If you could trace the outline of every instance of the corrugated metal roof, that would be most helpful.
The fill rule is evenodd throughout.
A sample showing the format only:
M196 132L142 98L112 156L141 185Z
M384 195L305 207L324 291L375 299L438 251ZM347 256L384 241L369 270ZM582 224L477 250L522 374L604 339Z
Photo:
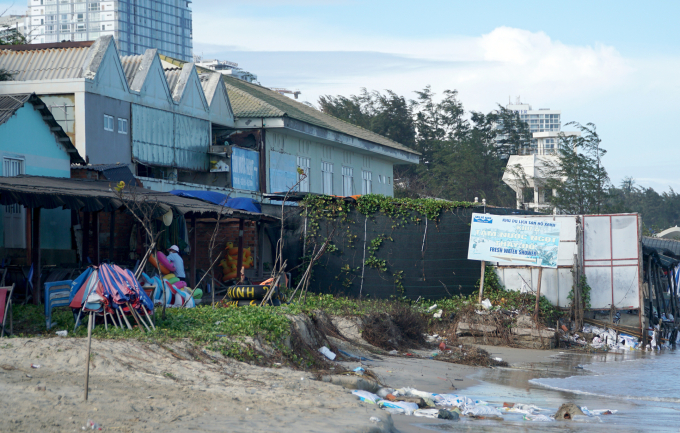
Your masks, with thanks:
M55 48L35 50L16 50L3 47L0 51L0 69L4 69L13 75L13 79L19 81L65 79L82 77L82 68L90 47Z
M143 58L143 55L136 55L134 56L125 56L120 58L123 69L127 80L129 85L133 82L135 76L138 71Z
M179 80L182 71L179 69L174 69L172 70L164 70L165 74L168 84L168 86L171 92L174 92L174 90Z
M31 176L22 175L13 177L0 177L0 204L4 205L17 204L32 208L36 207L50 209L62 207L66 209L72 209L93 212L102 211L109 212L121 208L124 204L110 186L111 181ZM154 191L143 188L137 188L132 191L139 196L141 200L151 205L160 204L156 210L157 216L161 216L171 208L175 214L202 214L206 216L216 216L220 214L224 216L256 220L275 221L276 217L235 209L220 206L194 199L181 197L168 193Z
M4 124L8 120L15 114L17 110L21 108L26 102L30 98L31 94L21 94L17 95L6 95L0 96L0 125Z
M246 82L233 77L223 75L223 79L226 84L229 97L231 102L235 117L276 117L287 116L294 119L342 133L406 152L419 155L419 153L407 147L388 138L324 113L312 107L303 104L269 89L265 87Z

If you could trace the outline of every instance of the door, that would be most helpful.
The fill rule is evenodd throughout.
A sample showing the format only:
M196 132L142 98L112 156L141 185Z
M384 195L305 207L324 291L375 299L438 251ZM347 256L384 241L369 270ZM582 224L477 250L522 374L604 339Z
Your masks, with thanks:
M16 204L4 206L4 217L3 221L4 225L5 244L5 248L26 248L26 214L24 206ZM3 158L3 176L10 177L24 174L24 162L22 159L8 158Z

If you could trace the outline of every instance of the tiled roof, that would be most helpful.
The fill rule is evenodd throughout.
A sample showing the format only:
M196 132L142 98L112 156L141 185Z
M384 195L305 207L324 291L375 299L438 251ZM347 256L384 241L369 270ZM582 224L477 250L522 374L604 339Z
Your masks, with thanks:
M226 84L229 96L234 112L235 117L280 117L285 116L311 124L359 138L388 147L414 154L420 154L407 147L388 138L324 113L314 108L301 103L262 86L250 83L223 74L223 79Z
M79 46L77 47L37 49L18 50L14 48L0 47L0 69L6 70L13 75L13 80L21 81L78 78L82 77L82 67L89 50L89 46Z

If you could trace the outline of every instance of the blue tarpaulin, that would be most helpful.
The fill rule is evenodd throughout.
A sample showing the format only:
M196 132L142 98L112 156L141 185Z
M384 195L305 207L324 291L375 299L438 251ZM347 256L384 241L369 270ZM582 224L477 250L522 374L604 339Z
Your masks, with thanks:
M228 196L218 192L208 191L178 190L174 190L169 193L182 197L193 198L205 201L219 205L225 204L226 207L255 213L262 213L260 204L256 200L249 198L243 198L239 197L235 198L228 198Z

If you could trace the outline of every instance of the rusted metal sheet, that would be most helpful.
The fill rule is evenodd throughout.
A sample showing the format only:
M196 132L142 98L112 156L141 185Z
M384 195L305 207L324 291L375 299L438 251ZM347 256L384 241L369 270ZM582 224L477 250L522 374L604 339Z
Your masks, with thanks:
M198 171L207 171L209 164L207 152L210 144L210 122L166 111L132 104L132 142L133 158L143 163L150 165L172 167Z

